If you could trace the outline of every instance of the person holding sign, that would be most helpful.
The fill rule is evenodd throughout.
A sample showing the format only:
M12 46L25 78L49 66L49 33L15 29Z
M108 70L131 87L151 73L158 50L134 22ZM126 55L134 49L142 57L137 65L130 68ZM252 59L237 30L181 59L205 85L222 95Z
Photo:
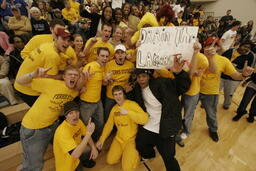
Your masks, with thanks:
M145 124L148 120L148 114L142 110L142 108L136 103L130 100L126 100L125 91L123 87L119 85L113 87L112 92L114 98L117 104L112 108L110 115L104 127L103 131L99 140L96 145L99 150L101 150L106 139L110 134L115 124L117 128L117 133L110 147L109 151L107 155L107 164L115 164L122 160L122 170L127 171L135 170L139 162L139 154L135 147L135 139L138 128L138 124Z
M203 74L201 80L200 95L200 99L203 106L206 112L206 116L207 124L209 128L209 135L213 141L217 142L219 141L219 137L217 132L218 128L216 114L217 116L217 111L218 97L220 86L221 74L223 73L229 76L235 80L242 80L249 76L253 73L254 69L251 67L247 66L247 60L245 63L241 73L237 72L230 60L224 57L217 54L216 51L218 47L216 43L218 39L214 37L209 37L204 44L204 53L208 60L209 66Z
M136 147L143 160L144 159L149 159L155 157L155 153L154 149L155 145L163 160L167 171L179 171L180 167L178 162L175 158L175 136L181 128L181 103L179 99L179 96L186 92L190 85L190 79L188 73L182 70L185 61L175 56L173 64L169 69L175 74L175 79L165 78L152 78L152 70L146 69L136 69L135 73L137 77L137 82L134 86L133 90L129 94L133 100L135 100L142 108L145 112L146 110L149 115L149 120L144 126L139 128L136 139Z

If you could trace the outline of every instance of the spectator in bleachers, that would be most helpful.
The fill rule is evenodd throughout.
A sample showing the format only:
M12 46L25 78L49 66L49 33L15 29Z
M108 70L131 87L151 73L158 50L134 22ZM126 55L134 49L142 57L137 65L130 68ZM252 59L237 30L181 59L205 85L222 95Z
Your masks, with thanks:
M112 31L112 25L106 23L102 25L102 33L101 37L91 38L86 42L84 50L85 55L89 63L90 62L95 61L97 58L97 49L100 47L106 47L110 50L109 59L112 59L114 54L114 48L112 44L109 41Z
M85 57L85 54L83 52L84 42L82 36L79 34L74 34L73 37L74 41L73 42L73 49L75 50L77 58L78 62L77 60L77 66L80 67L78 68L83 67L88 63Z
M0 31L0 47L2 48L4 56L5 55L9 55L12 50L13 50L13 46L9 41L9 36L4 32Z
M253 28L253 20L249 20L247 24L239 28L241 29L237 30L239 31L237 32L241 34L241 42L245 41L246 40L250 40L252 36L251 33L251 32Z
M131 4L127 3L125 3L122 8L122 15L123 13L122 17L123 16L122 20L126 25L128 27L134 30L137 30L137 26L140 20L139 18L131 14Z
M50 34L50 30L48 22L45 20L40 18L41 14L40 10L36 7L32 7L30 10L31 15L31 19L32 33L33 37L34 35L43 34Z
M37 5L41 12L41 18L44 19L49 22L52 20L51 16L46 9L46 2L42 0L39 0L37 3Z
M112 12L113 12L111 7L107 6L102 11L102 15L101 15L97 13L96 12L95 8L90 8L90 13L88 9L84 8L80 11L81 18L82 17L83 17L91 19L91 25L89 31L89 36L90 38L96 36L103 36L101 35L102 31L102 27L105 23L112 24L113 21L112 16Z
M116 8L114 11L113 17L114 21L114 27L118 26L123 27L127 27L125 23L123 22L122 21L123 16L121 8Z
M52 13L53 19L59 19L64 20L64 19L61 13L60 9L56 8L55 10L54 8L52 12L54 13Z
M64 5L64 1L62 0L50 0L50 5L52 8L53 9L57 9L62 10L65 6Z
M0 0L0 6L1 4L0 12L0 16L3 17L4 21L8 22L10 16L13 16L12 12L12 8L14 8L14 7L20 10L21 15L24 16L28 16L28 7L27 3L23 0Z
M121 8L122 6L125 2L125 0L112 0L111 5L112 9L116 10L114 9L118 8Z
M91 23L92 22L88 19L83 19L85 18L81 19L77 25L76 31L75 32L76 34L80 34L82 37L84 42L86 42L89 38L89 30Z
M9 56L10 60L10 68L11 68L9 72L9 78L14 79L15 79L18 72L20 66L23 61L22 57L21 59L21 54L20 54L23 49L25 45L24 39L20 36L16 35L10 38L10 42L14 45L14 50L11 52Z
M159 26L174 26L174 21L175 17L174 16L174 12L171 7L167 4L166 4L163 6L157 11L156 16Z
M9 63L6 57L0 55L0 94L7 98L10 104L13 105L17 104L17 99L16 99L12 85L7 75L8 75L9 69Z
M138 6L134 5L132 5L131 12L131 14L135 16L140 19L142 17L141 12L141 10L140 12Z
M114 47L120 44L121 44L122 39L123 35L123 29L120 27L118 26L114 28L113 34L111 38L110 37L109 41Z
M14 31L15 34L18 35L22 36L25 40L27 42L31 37L31 33L32 29L30 21L26 16L22 16L19 9L20 8L14 7L12 8L12 12L14 16L9 18L8 25L9 29L13 31Z
M65 8L63 8L61 12L62 12L62 17L63 15L64 19L68 20L72 25L76 23L77 21L78 23L79 17L79 16L77 12L74 8L71 7L70 2L69 0L65 0L64 2Z
M231 14L231 9L229 9L226 11L226 15L222 17L221 17L220 21L223 21L226 28L230 23L231 25L231 23L233 20L233 16Z

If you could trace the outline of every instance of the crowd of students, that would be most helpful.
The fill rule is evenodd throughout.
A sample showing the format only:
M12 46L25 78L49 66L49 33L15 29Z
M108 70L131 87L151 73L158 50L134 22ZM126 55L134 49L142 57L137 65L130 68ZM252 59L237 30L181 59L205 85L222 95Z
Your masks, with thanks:
M232 100L232 96L242 80L246 80L243 84L249 83L233 121L238 121L243 115L247 113L246 108L253 97L247 121L253 123L256 110L255 36L252 36L253 20L243 26L231 14L231 10L227 10L227 14L218 21L212 16L206 16L201 6L193 7L188 0L183 0L175 2L171 0L140 0L84 1L68 0L64 1L54 0L46 1L0 0L1 5L0 12L1 19L0 34L1 51L0 92L13 105L18 103L17 95L31 107L23 118L20 133L24 156L22 170L43 170L43 156L50 141L54 138L53 144L56 170L80 170L84 167L93 167L99 151L103 148L105 141L115 125L117 131L107 154L107 164L114 164L122 161L122 170L134 170L138 165L139 161L146 162L146 159L155 157L155 146L162 157L167 170L180 170L179 164L175 157L175 143L184 146L183 140L191 134L192 123L196 107L199 101L206 112L206 119L209 130L209 135L213 141L219 142L217 118L217 108L219 92L223 87L224 95L223 109L228 110ZM184 67L185 61L175 56L173 65L161 70L136 69L136 50L140 44L140 32L141 28L158 26L199 26L198 40L194 45L194 52L189 67ZM64 121L59 123L59 115L64 115ZM88 143L91 151L83 153ZM10 79L15 79L13 89ZM184 114L180 111L184 107Z

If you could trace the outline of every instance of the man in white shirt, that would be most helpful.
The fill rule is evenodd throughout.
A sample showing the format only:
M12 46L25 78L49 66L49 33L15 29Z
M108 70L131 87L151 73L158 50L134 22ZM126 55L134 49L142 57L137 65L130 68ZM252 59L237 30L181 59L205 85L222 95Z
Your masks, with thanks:
M185 61L180 61L179 59L175 59L174 65L171 69L175 76L175 79L163 78L151 78L153 71L146 69L136 69L135 73L137 76L137 82L134 87L134 88L130 94L137 103L141 106L143 110L149 114L149 120L144 126L139 128L136 139L136 147L142 158L143 159L149 159L155 157L154 147L156 147L164 161L165 165L167 171L179 171L180 167L177 160L175 158L175 136L181 128L181 103L179 99L179 96L187 91L190 85L190 80L188 74L181 69Z
M241 22L239 21L234 21L232 24L232 25L231 29L230 29L224 33L220 40L220 44L222 52L224 52L232 47L235 41L236 36L237 32L237 31L239 28L241 24Z

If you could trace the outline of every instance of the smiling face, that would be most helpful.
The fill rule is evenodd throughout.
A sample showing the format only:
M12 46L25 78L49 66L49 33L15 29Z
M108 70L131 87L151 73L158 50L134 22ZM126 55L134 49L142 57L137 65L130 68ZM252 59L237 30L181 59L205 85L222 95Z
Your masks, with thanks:
M66 51L70 44L70 37L65 37L57 36L55 40L55 45L57 49L59 52L64 52L62 53L66 52Z
M131 7L130 4L126 3L128 4L125 4L122 11L123 11L123 15L126 16L128 16L129 15L131 11Z
M249 44L243 44L242 46L241 44L237 50L241 55L244 55L250 51L251 47L251 45Z
M71 69L66 71L65 72L63 76L64 81L66 86L71 89L74 89L79 78L79 71L75 69Z
M118 21L118 23L122 21L122 13L121 9L117 9L116 11L115 9L115 19L117 23Z
M123 91L122 90L118 90L113 92L113 96L115 100L118 105L122 105L125 100L125 96Z
M80 112L76 110L72 110L74 111L70 111L65 117L66 117L66 121L70 124L75 126L76 125L78 124Z
M80 36L76 36L74 39L74 44L75 48L76 48L80 49L83 48L83 38L79 35Z
M121 41L121 40L123 36L123 30L120 28L116 28L115 33L114 31L113 38L117 41Z
M112 19L112 8L108 7L106 7L103 13L105 19L108 21L111 19Z
M31 11L31 16L37 20L39 20L41 15L40 11L36 10L32 10L34 11Z

